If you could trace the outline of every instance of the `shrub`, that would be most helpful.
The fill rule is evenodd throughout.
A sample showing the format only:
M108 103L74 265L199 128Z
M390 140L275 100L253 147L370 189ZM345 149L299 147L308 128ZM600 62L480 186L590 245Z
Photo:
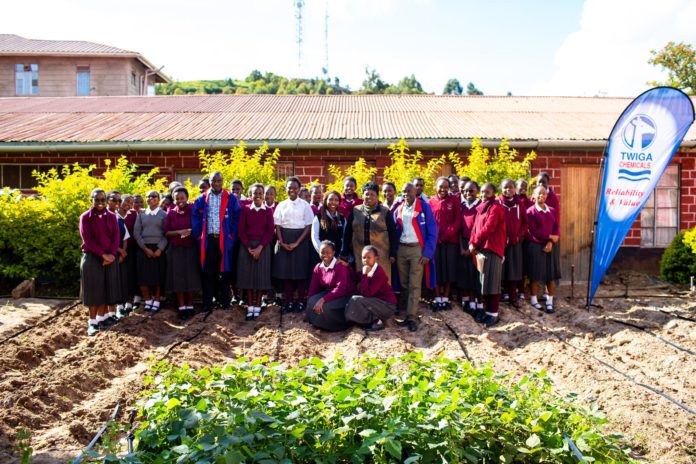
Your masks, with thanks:
M370 181L374 181L378 168L368 165L365 159L361 157L353 164L344 169L334 165L329 165L328 171L333 178L333 181L327 184L325 191L335 190L342 193L343 191L343 179L348 176L352 176L356 178L357 184L356 192L358 196L361 196L360 192L361 186Z
M79 234L79 216L90 207L90 192L98 187L107 191L115 189L123 193L143 193L151 189L165 191L166 179L153 179L158 172L156 168L146 174L136 175L137 166L129 163L124 157L119 157L112 167L111 160L104 160L107 167L102 178L91 175L96 166L82 167L78 165L64 166L59 173L56 168L44 173L33 172L37 182L37 196L23 196L20 191L0 190L0 275L10 278L31 278L41 276L49 276L60 284L74 284L79 277L80 248L81 242Z
M285 192L284 179L280 178L276 171L276 165L280 157L279 148L271 151L266 143L256 149L253 154L249 153L245 142L241 142L236 146L231 148L229 152L218 151L213 154L200 149L199 156L203 174L209 175L216 171L220 171L223 175L224 183L223 188L229 188L232 180L237 179L242 180L245 190L250 185L256 182L275 186L277 191L279 201L285 198Z
M465 164L457 153L450 153L449 158L459 176L466 176L475 181L480 185L487 182L491 182L498 188L503 180L507 178L515 180L521 178L529 180L531 171L531 162L536 159L536 153L532 151L520 159L520 154L514 149L510 147L507 139L503 139L491 158L489 150L483 146L479 138L474 138Z
M692 248L686 242L685 236L693 237L695 233L696 227L690 231L686 232L682 231L676 235L669 247L665 249L660 262L660 270L661 278L668 282L679 284L688 284L690 280L690 276L696 275L696 254Z
M684 236L683 240L686 245L690 247L693 253L696 254L696 226L692 229L684 232Z
M431 159L424 165L422 153L417 149L415 153L411 152L405 140L401 139L398 143L389 145L391 165L384 168L384 180L393 182L399 192L405 182L410 182L416 177L423 177L425 182L424 193L429 196L435 194L435 182L442 167L446 160L445 155Z
M615 436L605 436L599 431L606 420L598 414L552 396L549 381L543 372L512 382L509 376L496 376L489 365L475 370L470 363L439 358L428 362L417 352L399 358L382 360L365 356L350 364L340 358L327 362L314 358L302 361L297 368L286 368L265 359L252 361L241 359L230 365L196 370L159 363L155 368L155 375L145 380L153 389L142 399L136 451L124 459L129 462L343 463L440 462L576 462L562 434L570 436L588 461L630 462Z

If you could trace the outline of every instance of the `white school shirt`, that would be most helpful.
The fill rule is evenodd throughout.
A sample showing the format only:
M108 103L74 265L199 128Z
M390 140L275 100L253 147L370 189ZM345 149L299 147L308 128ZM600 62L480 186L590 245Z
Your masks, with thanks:
M277 205L274 214L274 221L276 226L289 229L303 229L307 226L311 226L314 219L314 214L309 203L303 200L298 197L295 201L288 199L284 200Z
M320 222L319 215L316 215L313 220L312 224L311 233L311 238L312 244L315 249L318 254L321 245L320 234L321 225ZM338 221L338 211L335 217L331 217L328 211L326 213L327 217L331 218Z
M416 198L410 207L406 201L403 202L401 215L403 228L400 239L400 243L410 244L419 242L418 237L414 229L412 220L414 216L416 203L419 200Z

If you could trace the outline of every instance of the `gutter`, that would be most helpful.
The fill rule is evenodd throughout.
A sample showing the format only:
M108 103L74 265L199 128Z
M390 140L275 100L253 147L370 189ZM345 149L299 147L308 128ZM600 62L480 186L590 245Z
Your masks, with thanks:
M241 140L202 140L196 141L96 142L0 142L0 153L30 153L43 152L56 153L98 151L120 151L124 152L147 151L177 151L206 149L211 150L219 150L228 149L239 144ZM351 140L341 141L327 140L307 141L273 140L265 141L270 147L288 150L320 149L329 150L382 150L399 139L383 140ZM574 140L509 140L510 147L534 150L565 149L581 149L597 151L604 150L606 140L590 140L586 141ZM471 148L471 139L444 139L422 140L407 140L409 147L414 149L463 150ZM485 148L498 148L502 139L486 139L481 141ZM262 145L264 141L245 141L248 148L255 149ZM696 140L682 142L682 148L696 148Z

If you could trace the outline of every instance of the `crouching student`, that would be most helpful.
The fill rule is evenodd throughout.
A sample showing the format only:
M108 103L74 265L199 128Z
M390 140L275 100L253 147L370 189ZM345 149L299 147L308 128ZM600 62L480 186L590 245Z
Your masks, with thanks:
M482 189L482 204L477 207L477 214L469 246L469 250L476 261L483 263L477 266L480 275L481 291L484 301L484 311L478 310L475 314L475 320L489 327L498 323L498 318L501 287L501 282L506 236L506 226L503 208L495 199L496 187L491 183L486 183Z
M241 243L240 250L237 260L237 288L246 292L247 311L246 320L255 320L260 316L262 292L269 290L272 286L271 281L271 244L275 229L273 215L273 210L265 205L264 196L264 188L262 184L256 183L251 186L250 191L253 203L242 207L238 231L239 239Z
M110 324L107 320L106 312L108 305L116 304L121 295L120 275L118 261L118 253L121 236L116 215L106 210L106 193L101 189L94 189L91 193L92 207L81 215L79 225L80 236L82 240L81 281L82 304L89 308L88 335L93 336L100 330L106 329Z
M363 266L358 287L359 294L351 297L345 311L345 317L347 321L360 325L371 331L384 330L386 320L395 314L397 301L386 273L379 263L379 250L374 246L368 245L363 248L361 257Z
M526 273L531 283L530 304L538 310L544 310L548 313L553 313L553 294L556 280L560 279L561 275L553 255L553 245L559 241L559 225L558 218L553 208L546 204L547 194L546 188L540 185L534 191L535 205L527 209L528 223L529 227L526 265L527 265ZM537 301L540 282L545 283L548 291L545 308Z
M356 292L355 284L352 277L352 272L348 265L336 259L336 245L331 241L325 240L320 243L320 254L321 262L315 266L310 283L308 304L305 314L306 320L314 326L323 330L332 331L341 331L350 327L351 323L345 319L346 306L351 298Z
M510 179L504 179L501 184L502 193L498 200L504 209L507 235L506 239L502 278L504 287L503 301L507 301L515 308L519 308L517 293L518 287L523 278L523 241L527 233L527 216L526 209L515 191L515 183Z

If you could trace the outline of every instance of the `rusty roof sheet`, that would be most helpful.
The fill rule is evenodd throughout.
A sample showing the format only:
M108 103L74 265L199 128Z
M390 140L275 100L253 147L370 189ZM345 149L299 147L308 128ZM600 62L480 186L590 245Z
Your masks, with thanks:
M542 141L601 141L607 138L616 119L630 102L631 98L446 96L424 95L191 95L187 96L128 97L0 98L0 145L9 143L110 142L239 141L379 141L403 138L410 140L464 140L473 138ZM685 140L696 140L696 130L692 127Z
M114 47L86 41L60 40L45 40L29 39L13 34L0 34L0 55L9 54L48 54L105 55L118 55L135 56L139 53Z

